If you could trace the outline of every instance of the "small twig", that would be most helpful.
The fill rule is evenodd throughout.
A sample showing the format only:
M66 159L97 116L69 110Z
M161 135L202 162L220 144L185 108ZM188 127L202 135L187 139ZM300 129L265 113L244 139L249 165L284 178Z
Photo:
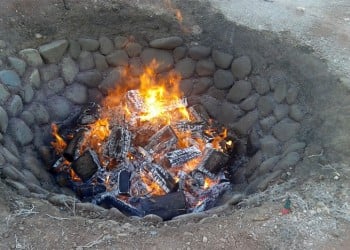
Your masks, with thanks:
M66 218L53 216L48 214L45 215L47 216L54 219L58 220L62 220L60 221L65 220L70 220L70 218Z
M323 156L324 151L322 150L319 154L309 155L308 158L319 157Z

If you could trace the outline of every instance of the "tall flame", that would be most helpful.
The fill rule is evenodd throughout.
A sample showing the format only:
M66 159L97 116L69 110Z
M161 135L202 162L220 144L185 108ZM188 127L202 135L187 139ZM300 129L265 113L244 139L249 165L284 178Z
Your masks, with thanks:
M58 126L54 123L51 124L52 136L53 136L55 140L51 142L51 144L54 148L56 153L58 154L62 154L65 149L67 145L63 138L58 134Z

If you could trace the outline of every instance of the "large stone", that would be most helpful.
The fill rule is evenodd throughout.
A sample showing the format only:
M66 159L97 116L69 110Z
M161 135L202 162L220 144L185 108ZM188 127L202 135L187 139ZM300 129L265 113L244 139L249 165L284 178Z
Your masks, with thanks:
M79 62L79 66L80 70L84 71L87 70L93 69L95 65L94 60L94 59L91 52L86 51L82 51L79 56L78 60Z
M20 59L19 58L10 56L9 58L8 56L8 60L12 68L14 68L19 75L22 76L25 72L26 68L26 64L24 60Z
M261 163L260 167L259 168L256 173L258 174L256 175L262 175L268 173L270 171L272 171L277 162L280 160L280 156L274 156L270 158L269 158Z
M12 117L16 116L20 113L22 112L23 108L23 103L21 97L17 95L13 95L15 96L12 96L8 103L7 108L7 112L10 117Z
M11 95L11 94L7 88L2 84L0 82L0 105L4 104L8 99Z
M238 122L233 124L232 127L234 129L238 132L243 135L247 135L250 130L257 121L258 119L258 112L255 110L250 112L241 118L240 119Z
M115 51L107 56L106 55L106 60L108 64L115 67L118 66L127 66L128 64L129 58L127 53L123 50L117 50Z
M30 74L28 79L30 84L35 88L38 89L40 88L41 84L40 74L38 69L33 69L33 70Z
M243 79L249 75L252 69L250 58L247 56L244 56L237 58L232 62L231 69L232 72L234 77L237 79Z
M23 88L23 92L20 93L24 103L28 104L29 103L32 101L35 93L33 88L32 88L31 84L26 84Z
M276 124L272 129L273 135L279 140L283 142L287 141L293 137L294 136L296 136L298 131L300 127L300 124L288 118L286 118Z
M38 50L46 62L51 63L57 63L59 62L66 51L68 47L68 41L66 40L56 40L58 41L51 42L51 43L40 46Z
M249 78L254 88L257 92L258 94L263 95L267 94L270 90L270 86L267 80L266 79L259 76L254 76Z
M81 48L79 43L77 41L73 40L69 40L69 46L68 50L69 54L72 58L76 60L78 59L81 52Z
M131 43L128 43L125 49L129 57L137 57L141 54L142 48L142 47L139 43L133 42L129 42Z
M277 170L286 170L291 167L295 166L299 161L300 159L300 155L296 152L290 152L275 165L273 169L274 171Z
M2 133L6 133L8 125L8 116L6 111L0 106L0 132Z
M200 101L203 106L208 113L212 118L218 117L220 115L222 104L220 101L213 97L208 95L203 95L202 97L201 95Z
M51 96L57 94L61 92L63 92L64 88L65 88L65 84L62 78L56 78L56 79L49 81L45 87L46 96Z
M35 102L31 104L28 111L34 115L35 121L38 125L46 124L50 121L50 117L49 113L45 107L41 104L37 102Z
M60 121L63 120L68 117L72 110L72 105L70 101L64 97L58 96L54 96L51 98L49 98L47 103L48 109L50 113L52 120Z
M100 50L101 54L106 55L107 55L112 52L114 48L114 44L113 43L108 37L103 36L99 38L100 48Z
M2 174L8 178L10 178L12 180L16 180L20 181L24 180L24 176L16 167L11 164L5 164L4 168L0 169L2 170Z
M293 152L303 153L304 150L306 146L306 143L302 142L296 142L292 144L291 144L287 147L285 149L283 153L283 156L287 155L288 153Z
M182 45L183 43L183 39L179 37L175 36L171 36L173 37L169 37L152 40L150 43L150 47L156 48L159 49L166 49L170 50Z
M27 125L32 126L34 124L35 120L35 118L33 114L31 114L33 113L27 110L26 110L22 112L20 116L20 117Z
M107 94L108 91L115 88L115 87L121 83L123 73L123 69L119 67L114 69L113 69L101 83L98 87L103 93Z
M133 58L130 58L129 63L129 69L132 76L138 77L144 72L144 68L142 63L141 58L137 57Z
M97 70L89 70L91 71L87 71L79 73L78 73L76 77L76 81L84 84L89 87L93 88L98 86L101 82L102 81L102 77L101 73Z
M215 70L215 65L213 61L208 59L203 59L205 60L199 60L196 65L196 73L200 76L212 76L214 74Z
M96 53L93 54L93 56L95 64L97 70L102 71L106 71L104 70L108 69L108 66L105 56L102 55L96 52Z
M275 86L274 93L274 97L277 102L280 103L284 101L287 95L287 86L286 82L282 81L284 82L280 82L279 84Z
M125 47L127 44L129 42L127 37L121 36L116 36L114 40L114 45L116 49L121 49L125 48Z
M263 161L264 160L263 155L261 151L258 151L249 161L247 165L245 167L245 177L248 178L255 172Z
M190 58L187 58L180 60L176 63L175 68L175 70L180 73L183 79L185 79L191 77L193 74L194 73L196 64L195 61Z
M211 48L209 47L204 46L200 45L196 45L198 46L193 46L189 48L188 53L190 57L196 60L199 60L204 59L210 56L211 52Z
M185 80L181 80L179 86L180 86L180 90L182 91L184 96L188 97L191 93L193 89L194 84L194 80L192 79L183 79Z
M232 73L228 70L218 69L214 74L214 84L216 88L221 89L227 89L231 87L233 85L234 81Z
M27 145L32 141L34 137L33 133L30 128L26 125L24 121L18 118L11 118L9 121L9 134L12 135L13 139L22 146Z
M252 88L251 87L251 83L247 81L243 80L241 80L234 83L234 84L227 95L227 100L232 101L230 102L238 103L242 100L246 98L250 93Z
M298 95L298 89L296 87L292 87L288 89L286 98L286 102L290 105L294 103L295 103L296 100Z
M276 116L277 121L279 121L286 117L288 114L289 110L289 106L285 104L280 104L276 106L273 111L275 118Z
M245 111L249 111L253 110L256 106L257 100L259 99L259 95L258 94L254 94L250 96L241 102L239 105L240 108Z
M286 83L288 78L285 72L278 70L276 70L272 72L270 77L269 82L271 90L275 90L276 86Z
M19 54L22 58L26 60L26 61L30 66L37 67L42 65L43 63L42 57L40 56L39 51L35 49L32 49L28 48L30 49L25 49L20 51Z
M277 121L275 117L273 116L269 116L265 118L261 120L260 119L260 123L259 121L262 130L265 132L271 131L270 130L274 124L276 124Z
M21 80L19 76L15 71L11 70L1 70L0 73L0 81L4 84L13 87L19 87L21 84Z
M218 113L217 117L213 117L217 120L222 124L227 125L232 123L237 122L238 118L242 116L244 113L237 105L229 102L223 102Z
M157 64L155 71L158 73L164 72L174 67L174 61L171 53L167 51L155 49L145 49L141 54L141 58L144 65L148 66L155 60Z
M290 116L293 120L297 121L301 121L304 115L304 113L302 109L299 105L293 104L295 105L291 105L289 111L289 118Z
M54 64L50 64L45 66L40 69L40 73L41 79L44 81L48 81L57 78L59 75L60 69L58 65Z
M269 96L263 96L261 97L260 97L257 103L257 107L259 112L262 117L265 117L271 113L273 109L273 102Z
M260 139L260 142L261 150L264 155L269 157L274 156L280 153L281 149L279 142L277 139L270 135L269 135Z
M185 46L181 46L176 48L173 50L173 56L176 63L177 61L182 59L185 58L185 57L187 53L187 48Z
M62 76L65 81L65 82L69 84L73 82L75 78L79 71L79 68L77 64L69 57L65 57L62 61Z
M210 87L207 91L207 94L219 100L225 100L227 94L227 90L222 90L218 89L214 86Z
M199 78L195 84L194 83L193 89L191 94L194 95L199 95L205 93L213 84L213 79L208 77L203 77Z
M81 38L79 39L78 40L78 41L82 49L82 50L89 51L94 51L98 50L98 49L100 45L98 41L94 39L85 38Z
M73 84L68 86L65 91L65 96L66 98L74 103L79 104L83 104L87 102L88 96L87 88L83 85L76 83Z
M212 53L212 57L215 64L219 67L223 69L228 69L233 59L233 56L230 54L226 54L228 53L221 52L217 50L213 50Z

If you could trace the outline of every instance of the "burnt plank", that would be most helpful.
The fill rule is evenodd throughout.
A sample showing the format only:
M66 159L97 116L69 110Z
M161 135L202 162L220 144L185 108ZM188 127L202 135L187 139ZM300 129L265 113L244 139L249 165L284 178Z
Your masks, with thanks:
M63 153L64 158L69 161L72 162L76 157L77 149L78 151L81 141L82 143L83 136L85 131L82 129L75 134L73 138L68 144L66 148Z
M165 159L166 159L169 166L172 167L176 166L180 166L191 160L200 156L201 155L201 151L196 147L194 146L192 146L184 149L180 149L169 152L165 155Z
M114 126L112 129L111 133L106 143L105 142L104 153L105 155L120 161L125 159L129 151L131 144L131 133L126 128L119 126Z
M155 153L165 152L168 151L173 148L178 141L178 139L174 131L171 127L167 125L162 128L155 134L149 139L149 143L144 147L147 151Z
M93 151L91 150L87 150L78 158L74 161L72 162L71 167L74 171L84 182L90 179L96 172L100 167L100 165L97 154Z
M204 155L202 160L199 164L197 168L200 171L212 177L225 167L229 159L228 155L220 151L213 148L206 148L203 155Z
M171 192L172 191L177 187L176 183L174 179L169 172L160 166L156 164L148 164L144 168L148 175L150 177L167 193Z
M119 194L125 195L129 195L130 189L130 182L131 172L125 169L124 169L120 171L118 175L118 182Z

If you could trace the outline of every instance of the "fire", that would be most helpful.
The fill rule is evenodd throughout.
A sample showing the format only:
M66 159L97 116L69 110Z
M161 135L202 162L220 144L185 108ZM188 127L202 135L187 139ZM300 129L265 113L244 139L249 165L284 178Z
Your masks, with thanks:
M107 118L103 118L105 119L100 119L98 120L94 123L88 126L90 128L89 132L86 132L84 138L82 145L81 151L83 151L88 147L90 147L99 152L101 151L101 143L110 135L109 122Z
M216 184L217 184L217 182L207 177L205 177L203 188L206 189L207 189Z
M150 179L146 174L142 173L141 174L141 178L143 182L146 186L148 193L153 195L156 196L160 196L165 194L165 193L158 184Z
M67 145L63 138L58 134L58 126L56 124L52 123L51 125L52 135L54 137L55 141L51 142L51 144L54 148L57 154L62 154L65 149Z

